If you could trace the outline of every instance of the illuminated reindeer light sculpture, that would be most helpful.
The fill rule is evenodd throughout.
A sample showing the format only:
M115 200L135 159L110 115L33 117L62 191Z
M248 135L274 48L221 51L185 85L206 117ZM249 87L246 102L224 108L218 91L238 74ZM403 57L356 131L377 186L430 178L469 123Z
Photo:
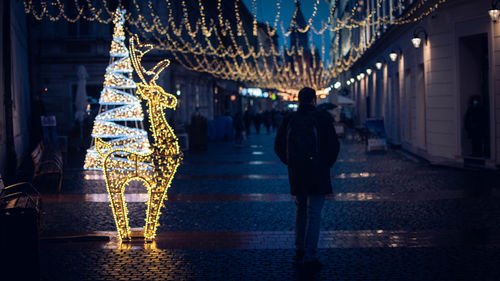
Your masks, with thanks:
M149 120L150 128L154 141L151 145L152 149L150 153L144 154L122 149L111 149L110 145L100 139L96 139L96 149L104 159L103 166L107 188L119 236L122 241L132 240L128 217L128 213L124 196L125 188L130 181L135 180L141 181L146 185L148 192L147 211L144 232L144 239L149 242L155 237L162 204L172 180L182 159L182 154L179 149L178 140L165 118L164 109L168 108L175 109L177 101L175 96L165 92L156 82L161 72L169 65L169 61L165 59L160 62L150 70L146 70L141 64L142 57L154 47L152 45L140 43L137 37L132 37L130 41L131 60L134 68L142 82L137 84L137 93L141 100L145 101ZM151 76L150 82L146 81L145 76Z

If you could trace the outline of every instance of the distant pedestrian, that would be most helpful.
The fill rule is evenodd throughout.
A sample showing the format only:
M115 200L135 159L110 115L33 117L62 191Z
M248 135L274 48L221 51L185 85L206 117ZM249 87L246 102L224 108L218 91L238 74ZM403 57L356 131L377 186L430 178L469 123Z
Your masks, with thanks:
M197 106L194 113L191 118L191 122L188 130L190 142L189 143L191 151L207 151L208 135L208 122L206 118L202 116L198 107Z
M317 106L317 108L318 111L324 111L328 113L329 113L332 118L332 122L336 123L335 122L336 116L336 111L337 105L336 105L332 103L323 103Z
M472 151L472 156L477 157L483 157L485 154L485 148L486 140L488 136L489 120L486 108L483 105L481 101L481 96L475 95L470 98L469 105L465 115L465 128L467 132L468 138L471 139Z
M257 135L258 134L260 134L260 129L262 122L262 113L257 113L253 116L253 120Z
M248 109L246 109L244 114L243 117L244 123L246 134L246 136L249 136L250 134L250 130L253 118L251 113L250 113Z
M295 196L296 211L295 224L295 253L294 260L304 265L305 269L318 272L322 266L317 257L317 247L319 236L321 213L326 194L332 193L330 170L337 158L339 150L339 144L331 117L326 111L316 111L316 94L314 89L304 87L298 94L299 102L298 111L290 114L284 118L278 130L274 146L274 150L283 163L288 166L288 170L291 194Z
M233 125L235 133L235 143L236 147L242 147L242 143L244 130L244 124L242 114L243 113L239 112L234 116L233 121Z
M280 125L282 121L283 117L283 116L280 111L275 110L274 112L273 110L272 121L273 132L277 130L277 129Z
M226 141L232 141L234 136L233 123L233 119L230 113L229 112L225 112L224 116L222 117L223 123L223 140Z
M264 126L266 127L266 130L268 134L271 132L272 118L271 112L266 110L262 115L263 116L262 120L263 119Z

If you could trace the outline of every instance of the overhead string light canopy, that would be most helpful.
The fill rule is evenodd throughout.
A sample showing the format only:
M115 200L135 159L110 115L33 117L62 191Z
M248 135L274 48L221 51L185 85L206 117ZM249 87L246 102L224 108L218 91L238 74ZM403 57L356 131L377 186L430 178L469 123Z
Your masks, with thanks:
M338 0L331 5L327 21L319 21L317 17L320 0L316 0L312 3L313 9L307 20L299 26L296 22L302 13L299 7L295 9L291 20L287 23L282 20L281 10L282 0L274 0L276 15L273 21L264 23L259 18L257 0L251 0L250 10L243 5L242 0L189 0L141 1L133 0L128 2L128 12L123 16L128 24L126 31L129 35L137 33L154 45L157 49L169 51L179 63L192 70L209 73L216 77L246 82L258 87L282 89L289 88L296 89L307 86L319 89L325 88L331 80L352 66L376 40L376 36L365 38L362 42L354 43L348 55L326 61L325 54L325 41L330 41L329 37L343 31L350 33L369 28L380 30L387 26L420 21L447 0L435 0L436 4L427 8L429 0L421 0L398 17L391 17L401 7L395 7L386 15L382 16L376 13L376 9L369 10L361 9L364 0L356 1L351 13L341 19L337 17ZM39 20L46 18L52 21L65 20L71 22L83 20L110 24L116 6L122 7L122 1L94 0L80 1L44 0L24 0L25 11ZM295 46L286 42L294 36L306 33L310 36L321 36L321 46L309 46ZM335 39L332 43L331 54L340 47ZM381 7L386 0L375 0L376 6ZM283 44L278 44L278 35L282 36Z
M347 55L340 56L333 58L333 65L328 69L330 72L330 76L336 78L342 73L350 69L353 65L377 40L384 31L391 25L401 25L411 23L417 23L434 12L448 0L420 0L412 5L410 9L405 9L402 1L398 1L398 5L394 6L384 17L377 14L375 18L369 21L370 25L365 26L359 25L352 28L348 28L347 38L352 38L354 30L358 31L357 34L363 34L357 42L351 41ZM333 36L332 49L333 54L338 54L341 47L339 44L339 32L334 32ZM352 13L348 18L355 15L361 11L362 16L364 10L368 10L367 7L361 8L363 0L359 0L352 8ZM384 9L388 1L378 1L376 6L373 11ZM366 19L374 16L370 13L366 13Z

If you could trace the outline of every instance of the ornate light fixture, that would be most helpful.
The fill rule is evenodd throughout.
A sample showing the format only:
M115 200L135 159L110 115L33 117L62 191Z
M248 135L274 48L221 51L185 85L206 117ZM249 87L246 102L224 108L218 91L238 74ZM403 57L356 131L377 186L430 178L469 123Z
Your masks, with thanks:
M375 67L379 70L382 68L383 64L381 61L377 61L375 64Z
M370 75L372 74L373 70L371 68L367 68L366 71L367 74Z
M500 10L498 10L497 5L500 1L500 0L492 0L492 7L488 12L491 18L491 20L495 23L496 23L500 15Z
M411 40L412 43L415 48L419 48L422 40L419 35L422 34L423 34L424 38L424 43L428 42L427 41L427 34L424 28L420 26L418 26L415 30L413 36L413 37Z
M389 54L389 57L391 61L395 62L397 59L399 55L400 51L395 49L396 50L392 50Z
M352 83L356 82L354 81L356 80L352 77L348 80Z

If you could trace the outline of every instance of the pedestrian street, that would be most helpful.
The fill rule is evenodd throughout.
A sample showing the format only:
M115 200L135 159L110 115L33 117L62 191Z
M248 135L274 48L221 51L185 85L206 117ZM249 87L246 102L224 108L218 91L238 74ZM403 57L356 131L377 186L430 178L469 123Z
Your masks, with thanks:
M251 134L244 142L244 148L235 148L231 142L210 142L208 152L187 153L170 188L160 218L157 237L153 243L119 243L102 173L68 168L60 194L43 194L43 211L41 221L41 268L43 280L298 280L305 278L292 262L293 250L293 227L295 207L289 191L286 166L281 163L273 151L274 134ZM318 255L325 267L314 277L318 280L494 280L499 276L500 246L500 184L498 173L431 166L419 158L396 149L385 152L366 153L362 143L342 139L339 158L332 171L333 194L328 196L323 209ZM127 187L125 196L128 203L130 222L133 229L143 225L147 196L145 186L133 182Z

